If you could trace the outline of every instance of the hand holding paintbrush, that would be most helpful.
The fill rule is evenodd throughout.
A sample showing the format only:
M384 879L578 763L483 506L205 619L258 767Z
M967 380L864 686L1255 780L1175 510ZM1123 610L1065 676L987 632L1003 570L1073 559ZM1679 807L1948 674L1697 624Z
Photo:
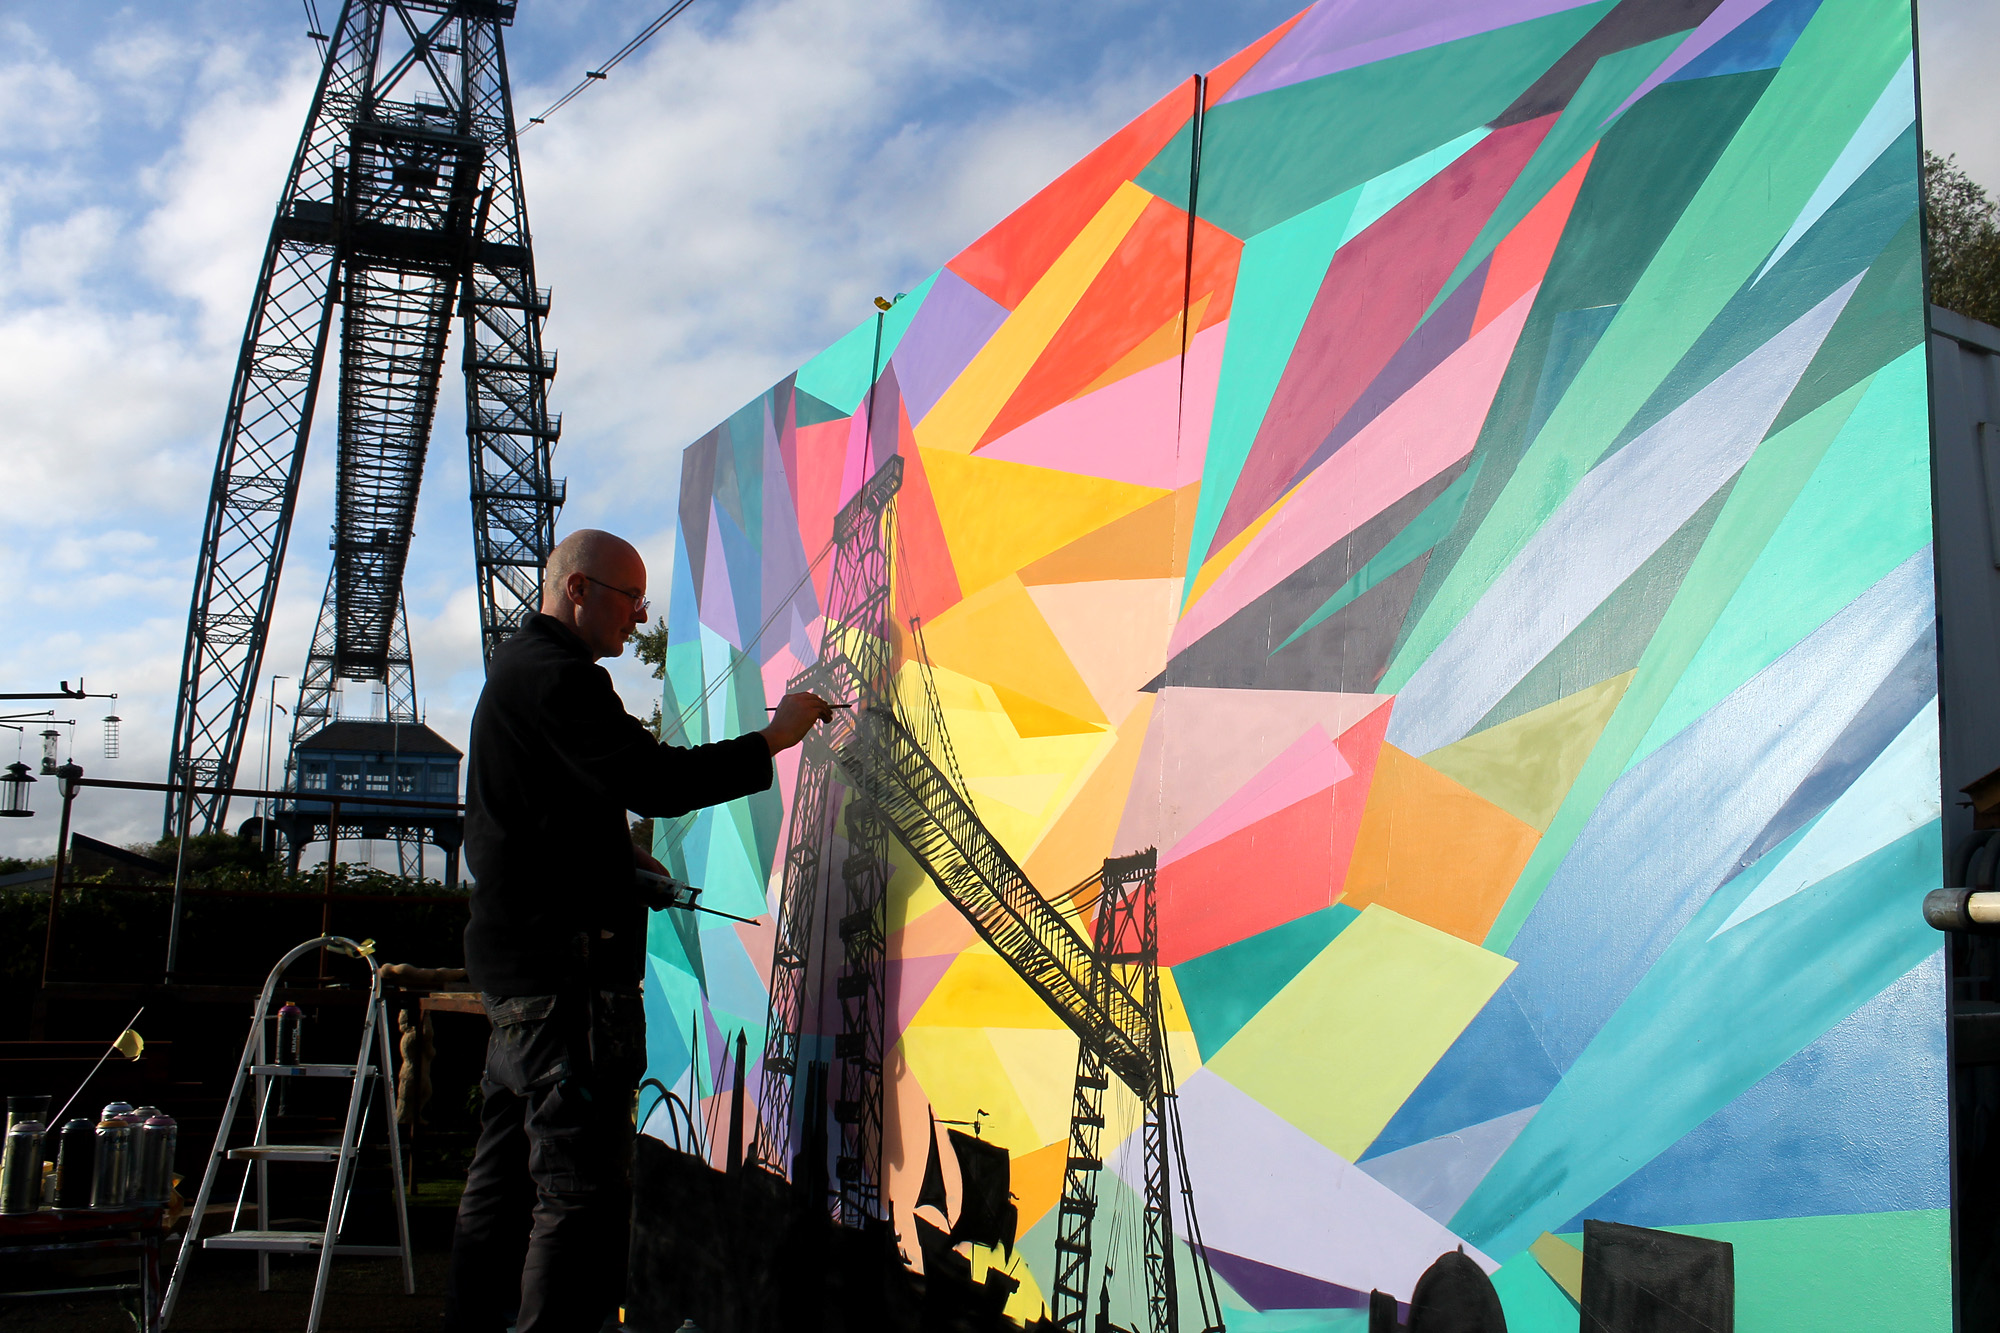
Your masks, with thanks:
M773 756L799 743L814 724L829 721L835 708L849 706L831 704L811 692L799 692L786 695L771 711L773 715L771 721L761 732Z

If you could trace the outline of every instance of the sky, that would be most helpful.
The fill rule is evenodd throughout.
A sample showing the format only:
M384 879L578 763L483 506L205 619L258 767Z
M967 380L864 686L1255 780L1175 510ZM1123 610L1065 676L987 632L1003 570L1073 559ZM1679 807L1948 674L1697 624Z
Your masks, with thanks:
M555 470L569 481L558 531L604 526L636 541L665 593L681 447L867 316L872 297L907 290L1191 72L1213 66L1292 14L1301 0L1011 0L697 0L636 55L521 141L539 281L555 291L545 342L561 356L550 405L564 417ZM121 697L60 706L64 748L93 776L158 781L164 776L193 570L227 389L271 218L319 70L306 4L331 25L338 0L176 0L175 4L0 0L0 576L0 691L50 690L62 679ZM405 587L418 692L428 723L461 747L481 682L461 401L453 346L427 465ZM1920 0L1925 139L2000 195L2000 130L1984 74L2000 54L2000 5L1987 0ZM240 783L262 780L266 700L291 703L325 586L332 504L334 391L322 394ZM506 40L518 113L536 114L659 13L666 0L523 0ZM158 837L161 806L154 796L90 791L77 803L77 830L119 844ZM37 817L0 826L0 855L49 855L56 835L54 782L36 787ZM658 686L632 658L606 663L631 710L646 715ZM123 720L120 757L104 759L99 719L113 708ZM350 715L380 707L358 684L342 700ZM274 714L274 774L282 770L285 715ZM34 762L39 722L20 739Z

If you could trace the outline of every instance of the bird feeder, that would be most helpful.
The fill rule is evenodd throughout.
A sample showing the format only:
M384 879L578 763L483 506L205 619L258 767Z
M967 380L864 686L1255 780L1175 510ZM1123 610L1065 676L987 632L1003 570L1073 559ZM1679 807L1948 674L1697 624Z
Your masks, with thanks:
M40 773L45 776L54 776L57 766L57 752L61 734L58 730L51 728L41 733L43 752Z
M25 763L17 761L6 767L4 775L0 775L0 817L30 817L33 813L30 803L30 788L36 780Z
M123 720L117 715L106 715L102 720L103 728L103 758L108 761L119 758L120 742L119 723Z

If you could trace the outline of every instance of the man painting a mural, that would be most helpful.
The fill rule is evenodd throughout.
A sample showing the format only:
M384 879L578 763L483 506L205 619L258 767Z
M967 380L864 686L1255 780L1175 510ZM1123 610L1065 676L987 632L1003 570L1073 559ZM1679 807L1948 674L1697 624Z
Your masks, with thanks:
M648 906L635 875L635 857L655 873L665 869L632 847L625 815L675 816L768 788L775 756L797 744L831 709L810 693L787 696L761 730L690 749L667 746L625 711L598 659L617 657L648 614L646 567L635 547L609 533L581 529L557 545L544 572L542 609L495 653L474 719L468 761L466 855L477 878L465 940L468 970L491 1021L479 1139L458 1213L445 1323L455 1333L500 1333L517 1309L520 1332L597 1331L624 1289L632 1104L645 1059L645 1024L640 1002Z
M786 763L786 785L657 836L656 853L718 906L774 925L653 932L646 1004L671 1033L648 1067L694 1128L645 1119L633 1301L658 1328L957 1327L1297 1330L1417 1327L1449 1288L1474 1328L1575 1329L1950 1327L1942 954L1918 907L1942 869L1918 163L1910 9L1898 0L1355 5L1324 0L1146 111L931 275L688 448L682 456L663 706L698 741L748 725L789 688L852 707Z

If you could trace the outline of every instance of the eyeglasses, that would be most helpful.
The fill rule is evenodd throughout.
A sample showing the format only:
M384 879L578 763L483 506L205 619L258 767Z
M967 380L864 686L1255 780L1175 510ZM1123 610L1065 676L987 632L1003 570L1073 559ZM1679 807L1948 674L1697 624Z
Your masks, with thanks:
M643 620L648 616L650 609L650 600L645 596L603 581L588 575L582 575L588 582L620 594L631 600L636 615Z

